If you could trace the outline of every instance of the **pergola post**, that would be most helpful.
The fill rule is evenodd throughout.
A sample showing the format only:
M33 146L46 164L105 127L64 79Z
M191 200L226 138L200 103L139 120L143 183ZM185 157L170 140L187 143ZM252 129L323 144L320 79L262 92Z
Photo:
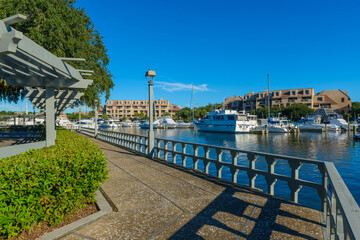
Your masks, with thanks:
M47 87L46 90L46 146L48 147L54 145L55 145L56 134L55 123L55 101L54 88L52 87Z

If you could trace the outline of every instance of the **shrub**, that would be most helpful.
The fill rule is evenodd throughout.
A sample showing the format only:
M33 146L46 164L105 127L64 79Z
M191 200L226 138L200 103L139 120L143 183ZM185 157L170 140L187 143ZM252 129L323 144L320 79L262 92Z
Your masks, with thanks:
M108 177L108 170L106 166L106 159L101 149L89 140L65 129L57 131L56 145L37 150L33 150L11 157L0 159L0 238L5 237L11 237L16 235L23 230L43 221L48 221L51 225L55 225L64 218L65 213L71 212L78 208L84 207L87 201L94 201L95 192Z

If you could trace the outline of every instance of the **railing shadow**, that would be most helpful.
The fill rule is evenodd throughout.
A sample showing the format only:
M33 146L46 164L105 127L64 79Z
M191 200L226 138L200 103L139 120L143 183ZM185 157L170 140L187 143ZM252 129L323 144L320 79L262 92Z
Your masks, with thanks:
M203 239L202 235L206 234L204 229L209 226L217 228L217 231L225 231L236 235L241 238L250 239L270 239L274 231L286 234L289 238L319 239L305 233L301 233L276 222L279 216L285 217L290 221L299 221L298 224L302 221L312 224L319 229L324 226L319 222L282 210L280 205L285 204L295 207L300 206L283 200L268 197L264 205L253 203L247 199L235 195L242 191L239 189L231 188L227 188L209 204L193 217L184 225L172 235L169 239ZM255 209L249 214L247 210L250 205ZM225 212L227 217L223 218ZM261 202L263 200L257 200ZM260 214L257 214L260 210Z

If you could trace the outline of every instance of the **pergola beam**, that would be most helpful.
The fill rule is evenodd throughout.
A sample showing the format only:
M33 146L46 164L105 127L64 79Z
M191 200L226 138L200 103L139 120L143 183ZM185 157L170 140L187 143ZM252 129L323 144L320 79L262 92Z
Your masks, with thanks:
M50 146L54 144L56 135L55 128L55 115L64 110L85 95L77 90L83 90L92 84L93 80L82 78L92 74L93 70L79 70L66 63L65 61L86 61L82 58L59 58L25 36L19 31L10 27L10 25L17 23L26 19L24 15L18 14L13 16L0 20L0 77L6 80L7 83L13 86L27 87L26 97L39 109L46 109L46 145Z

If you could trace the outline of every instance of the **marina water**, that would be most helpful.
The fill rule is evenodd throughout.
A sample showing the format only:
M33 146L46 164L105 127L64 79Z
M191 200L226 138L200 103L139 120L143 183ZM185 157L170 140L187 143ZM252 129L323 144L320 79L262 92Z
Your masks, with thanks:
M213 145L223 147L236 148L242 150L255 151L306 158L333 162L358 204L360 205L360 141L354 140L352 132L340 133L325 133L275 134L262 135L248 134L239 134L199 132L193 129L155 129L155 137L164 138L181 141ZM299 193L299 203L313 208L320 209L320 202L316 191L303 186ZM305 164L300 168L299 177L302 179L321 183L321 175L316 167ZM286 182L278 181L275 185L275 195L285 199L290 199L290 192ZM287 161L278 161L275 166L275 173L290 175L290 169ZM148 130L137 128L122 128L118 131L143 135L147 135ZM256 180L256 186L266 192L266 183L264 177L259 175ZM238 177L238 183L248 185L248 179L245 172L240 171ZM264 158L259 158L256 163L256 168L267 171L267 166ZM231 181L231 175L230 170L224 168L222 178ZM240 156L237 164L248 166L246 155ZM210 165L209 174L216 176L216 170L214 165ZM223 155L223 162L231 162L231 156ZM216 152L210 152L210 158L216 159ZM190 158L187 162L187 167L192 167L192 162ZM204 170L202 161L199 161L199 169ZM181 164L181 160L177 159L178 164ZM180 146L176 151L181 151ZM199 151L199 156L204 154Z

